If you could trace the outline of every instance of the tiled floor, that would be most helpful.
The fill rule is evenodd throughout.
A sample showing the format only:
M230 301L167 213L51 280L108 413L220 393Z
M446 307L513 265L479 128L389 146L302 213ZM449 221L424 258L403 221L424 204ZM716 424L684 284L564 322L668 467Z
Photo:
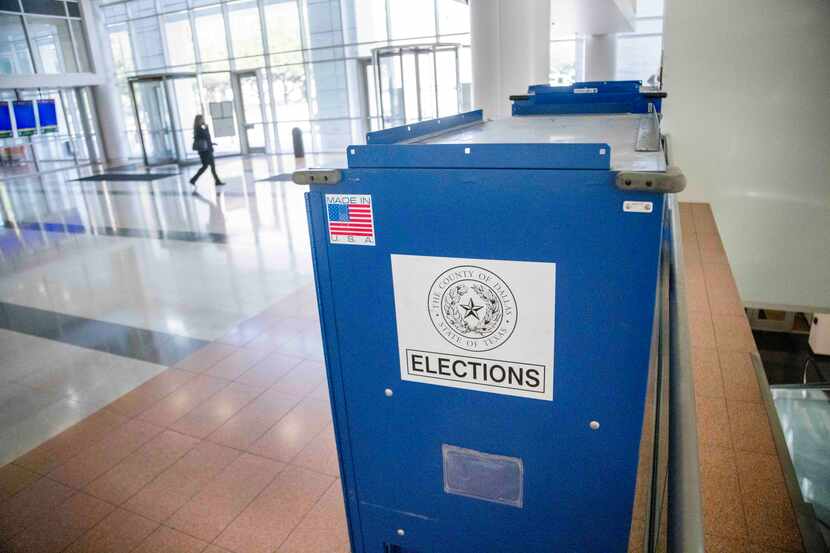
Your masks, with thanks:
M313 292L303 189L287 181L261 182L263 178L294 170L293 159L260 157L219 160L218 169L229 185L218 191L206 179L194 195L187 181L195 166L155 181L78 182L72 179L91 173L87 168L0 182L0 349L0 551L233 551L346 551L347 539ZM326 164L327 160L309 158L308 163Z
M305 287L230 330L223 338L206 346L0 470L0 541L7 552L34 551L42 552L213 551L280 553L344 553L349 551L338 466L323 366L313 287Z
M750 355L756 348L710 208L705 204L681 204L681 212L696 399L705 531L708 552L765 553L803 551L803 544L785 484Z
M312 281L303 188L286 181L261 180L296 168L293 158L259 156L219 160L217 168L229 185L217 190L207 178L194 193L187 180L196 167L152 169L175 174L158 180L82 182L74 179L91 173L91 168L73 169L44 175L0 181L0 334L0 466L75 423L212 341L222 339L234 346L260 330L257 315L277 301L309 285ZM207 376L233 378L241 360L234 356ZM307 345L296 341L284 348L302 355ZM314 164L337 163L330 156L306 160Z

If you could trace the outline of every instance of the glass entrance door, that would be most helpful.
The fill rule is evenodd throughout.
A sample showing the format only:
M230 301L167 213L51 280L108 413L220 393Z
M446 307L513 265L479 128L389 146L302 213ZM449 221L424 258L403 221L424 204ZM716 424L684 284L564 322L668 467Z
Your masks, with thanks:
M143 148L144 160L147 165L154 165L168 163L176 161L176 153L174 131L163 78L146 78L129 81L139 129L139 134Z
M248 153L265 151L265 133L264 129L266 106L262 103L265 96L262 92L260 83L255 72L237 73L241 100L242 114L242 126L244 130Z
M192 150L193 136L193 124L196 115L203 113L198 81L195 76L176 76L167 80L168 91L172 100L171 105L173 114L176 119L176 138L180 155L179 161L183 162L189 159L197 158L198 154Z
M375 48L372 57L373 75L365 74L367 79L366 90L368 95L374 95L376 107L383 127L399 125L458 113L462 108L462 99L459 68L459 44L426 44ZM370 118L374 115L371 111L372 104L369 100ZM374 86L370 87L370 80Z

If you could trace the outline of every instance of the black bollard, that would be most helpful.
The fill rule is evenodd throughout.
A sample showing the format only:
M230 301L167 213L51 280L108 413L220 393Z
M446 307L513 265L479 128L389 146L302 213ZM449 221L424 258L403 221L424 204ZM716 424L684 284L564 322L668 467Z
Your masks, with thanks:
M304 158L304 149L302 131L300 128L296 127L292 129L293 150L295 158Z

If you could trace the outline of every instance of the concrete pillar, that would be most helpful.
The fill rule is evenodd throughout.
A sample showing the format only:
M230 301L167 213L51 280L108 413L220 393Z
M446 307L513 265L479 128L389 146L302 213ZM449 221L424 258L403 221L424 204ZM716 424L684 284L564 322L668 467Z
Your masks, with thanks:
M93 0L80 0L84 26L89 46L89 52L94 72L103 77L103 84L92 87L93 98L106 158L112 164L128 162L129 154L124 116L121 105L120 92L116 84L116 73L109 42L105 29L103 16L98 2Z
M528 85L548 83L550 67L550 0L471 0L471 42L473 89L473 108L483 108L486 118L508 117L511 113L509 95L526 93Z
M585 79L588 81L599 81L614 80L616 77L616 60L617 38L615 34L601 34L599 35L587 35L585 42Z

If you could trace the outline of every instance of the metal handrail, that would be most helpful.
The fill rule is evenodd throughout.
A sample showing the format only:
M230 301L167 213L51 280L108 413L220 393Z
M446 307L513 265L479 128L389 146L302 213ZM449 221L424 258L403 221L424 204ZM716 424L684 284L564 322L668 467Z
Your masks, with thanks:
M683 262L682 237L678 204L674 196L669 196L670 231L671 235L669 294L670 328L669 420L667 522L668 553L704 553L704 539L700 487L700 477L695 403L694 399L691 355Z

